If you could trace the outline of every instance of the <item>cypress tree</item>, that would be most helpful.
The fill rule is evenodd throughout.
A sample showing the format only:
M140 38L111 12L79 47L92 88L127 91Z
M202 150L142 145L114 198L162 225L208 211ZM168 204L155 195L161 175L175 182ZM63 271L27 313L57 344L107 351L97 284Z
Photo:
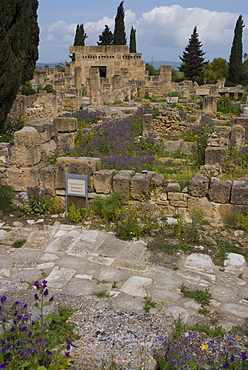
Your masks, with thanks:
M75 39L74 37L74 42L73 46L85 46L85 39L88 37L84 30L84 26L83 24L79 25L78 23L76 30Z
M185 50L180 58L182 62L181 66L179 67L179 71L183 72L186 78L188 78L194 81L202 82L201 81L203 73L203 67L205 66L206 62L204 62L204 58L205 52L201 51L202 44L199 40L199 37L197 31L197 27L195 26L192 34L189 40L189 42Z
M136 31L132 26L130 34L130 40L129 51L130 53L134 53L138 52L136 50Z
M105 25L105 29L103 31L101 35L99 35L99 40L98 45L112 45L113 43L113 38L114 36L112 32L108 26L109 25Z
M117 10L117 14L115 18L115 23L114 34L113 45L126 45L126 36L125 32L124 15L124 10L123 5L124 1L122 1L118 7Z
M242 36L244 24L243 21L242 16L240 15L236 23L235 29L234 32L234 36L229 59L229 70L228 81L234 84L237 84L241 82L242 70L242 57L243 53Z
M37 21L37 14L38 0L1 0L0 5L0 93L0 127L4 123L15 99L20 86L24 83L32 78L36 61L38 57L39 29Z

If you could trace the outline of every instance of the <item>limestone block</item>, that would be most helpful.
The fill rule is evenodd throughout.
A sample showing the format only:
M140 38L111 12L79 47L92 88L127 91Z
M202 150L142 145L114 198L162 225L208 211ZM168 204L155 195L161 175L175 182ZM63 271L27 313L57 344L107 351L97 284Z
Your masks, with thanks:
M185 268L196 270L205 271L211 272L214 271L214 264L210 256L204 254L194 253L186 257L184 265Z
M231 194L231 203L236 204L244 205L248 205L248 182L246 181L233 181L233 184Z
M214 128L215 132L217 135L222 137L229 138L231 130L231 126L220 126L216 125Z
M50 166L40 168L39 175L40 184L41 188L50 190L51 194L55 195L55 169L52 165L48 165Z
M209 194L209 200L218 203L229 203L230 199L230 198L232 183L231 181L226 181L220 180L216 177L212 177L210 181Z
M76 118L74 117L58 117L53 119L53 124L59 133L68 133L77 131L78 127L78 123Z
M208 146L205 151L205 164L209 164L212 165L218 163L224 163L227 157L228 153L228 148L226 147L212 147Z
M148 135L151 131L152 133L153 127L153 118L152 114L146 114L144 115L143 116L143 135Z
M100 163L100 159L91 157L80 157L76 158L72 157L59 157L56 162L55 173L55 189L65 189L66 183L66 174L75 174L84 175L88 176L88 192L93 191L93 174L96 170Z
M123 171L125 170L121 171L113 177L113 191L115 192L119 192L122 194L124 201L125 201L127 202L130 198L130 194L131 176L135 173L132 171Z
M24 126L27 127L33 127L39 132L41 140L41 143L44 143L52 139L56 139L57 135L57 131L52 122L52 119L48 118L39 118L30 121Z
M179 193L181 190L180 184L178 182L174 182L170 181L172 182L168 182L166 190L169 194L170 191L170 193L173 192Z
M245 144L245 129L243 126L239 125L234 125L231 130L231 134L230 138L232 145L236 146L239 148Z
M190 142L182 141L180 148L180 152L184 155L188 155L192 154L194 146L195 146L195 143L194 142Z
M40 136L38 132L35 128L31 127L27 127L25 126L22 130L14 132L14 145L12 150L11 163L15 165L25 167L29 166L33 166L39 163L41 159L41 143Z
M149 196L150 190L150 184L153 173L147 172L149 173L136 173L131 179L131 196L133 199L141 201Z
M225 271L226 272L234 273L238 273L243 272L247 265L244 256L236 253L230 253L227 255L227 259L224 261Z
M243 212L248 211L248 206L242 205L237 205L228 203L226 204L219 204L218 207L218 211L216 215L216 221L224 222L226 217L234 216L238 214Z
M188 198L188 194L183 193L169 192L168 195L168 199L171 206L180 207L185 207L185 209L188 205L188 201L187 203Z
M5 167L9 165L10 149L10 144L8 143L3 143L5 142L1 143L0 144L0 166L4 166Z
M96 192L97 193L108 194L111 192L112 188L112 181L115 170L106 170L108 169L94 172L93 178L94 182L94 188Z
M57 146L60 147L68 147L72 149L74 148L75 144L76 132L73 132L69 133L58 133L58 137Z
M151 180L153 184L157 187L162 187L164 184L164 176L161 174L155 174L153 175Z
M168 152L173 152L177 150L180 151L181 146L182 142L182 140L164 140L164 146L165 150L170 151Z
M204 219L211 222L214 220L219 222L218 215L219 204L215 203L209 201L207 197L197 197L189 196L188 199L188 214L191 219L193 215L196 208L200 208L203 212Z
M168 204L169 205L162 205L161 210L160 208L161 214L162 216L169 217L173 217L176 213L176 209L175 207Z
M46 142L43 144L42 145L42 153L43 153L48 156L50 155L52 151L54 151L57 147L57 140L51 139L50 141Z
M39 170L38 166L30 167L25 167L21 168L14 166L12 166L8 168L6 172L7 180L8 185L12 186L14 190L19 192L22 191L26 191L28 187L32 187L37 185L38 184L39 174Z
M208 193L209 183L209 179L201 174L197 174L194 178L192 178L189 184L189 194L196 197L203 197L207 195Z

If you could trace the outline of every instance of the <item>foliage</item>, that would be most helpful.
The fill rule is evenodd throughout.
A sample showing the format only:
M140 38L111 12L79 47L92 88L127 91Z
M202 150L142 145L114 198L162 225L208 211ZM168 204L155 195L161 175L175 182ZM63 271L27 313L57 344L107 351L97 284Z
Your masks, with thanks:
M240 15L236 23L234 32L234 36L229 59L229 68L228 81L232 83L233 84L238 84L241 82L242 72L242 63L243 51L242 36L244 25L243 20L241 15Z
M207 146L207 142L210 135L213 131L214 122L213 121L209 115L205 115L201 120L199 126L194 130L195 134L194 136L195 138L196 145L193 149L193 157L195 161L197 166L199 166L205 164L205 150Z
M26 82L20 89L21 94L24 95L29 96L27 95L32 95L36 94L36 91L32 86L30 82Z
M183 81L185 77L183 72L181 72L177 69L174 69L173 67L172 72L172 81L175 82L179 82Z
M22 247L26 242L26 239L20 239L16 240L14 243L13 242L11 246L14 248L18 248L17 249Z
M73 338L73 324L66 322L72 311L70 309L66 315L66 310L62 311L58 314L52 313L45 316L43 311L47 305L52 304L54 300L53 296L49 297L49 292L47 286L47 281L43 280L41 284L38 280L33 284L37 291L34 295L34 305L40 318L34 320L28 309L28 305L24 302L17 301L9 308L6 295L1 297L1 322L2 330L0 336L1 349L0 352L0 368L14 370L22 369L33 370L61 370L70 367L70 356L69 352L71 345L71 341Z
M181 66L179 67L179 71L183 72L186 78L193 80L193 81L202 82L203 73L203 69L205 65L204 58L205 53L201 49L202 45L200 41L199 42L199 37L197 31L197 27L195 26L192 34L189 40L189 42L185 50L180 58L182 62Z
M239 223L241 227L244 231L248 232L248 212L243 212L245 213L241 213L238 218L239 219Z
M110 221L114 221L118 220L120 214L120 210L122 206L122 196L120 193L116 192L106 197L98 196L95 197L90 204L91 209L96 213L103 217L105 221L109 222Z
M39 30L37 19L38 0L15 0L11 2L5 0L0 2L0 24L4 25L0 30L0 84L1 88L0 105L0 127L4 123L18 92L20 86L26 82L31 80L32 78L38 56Z
M86 209L87 208L80 208L76 206L78 205L72 204L69 208L69 217L70 221L75 222L75 223L82 222L87 217L88 213Z
M109 295L106 290L101 290L103 291L94 292L91 294L97 297L98 298L105 298L109 297Z
M115 19L114 36L113 41L113 45L126 45L126 37L125 28L124 17L125 17L123 5L124 1L122 1L118 7L117 9L117 13Z
M5 142L13 144L14 138L14 133L22 129L25 123L23 119L22 118L18 119L9 119L9 118L2 124L4 125L0 126L0 142Z
M12 200L14 196L14 193L13 188L8 185L1 185L0 183L0 211L5 212L9 212L13 209Z
M208 305L211 297L211 294L208 289L203 290L205 291L199 289L193 290L187 288L183 283L181 287L181 292L183 293L185 297L193 299L202 306Z
M52 85L48 84L46 84L44 88L42 90L48 91L46 92L49 93L56 95L56 91L53 87Z
M136 31L132 26L131 30L130 35L129 53L135 53L137 52L136 47Z
M74 42L73 46L85 46L85 41L88 36L87 35L84 30L84 26L83 24L79 25L79 23L76 28L76 32L74 40Z
M146 312L150 312L151 307L152 308L155 308L156 306L156 302L152 300L152 298L148 296L145 296L143 299L145 300L145 304L144 308Z
M228 241L219 241L215 249L214 262L217 265L223 266L225 260L228 253L240 253L240 251L238 247Z
M146 63L146 71L148 71L149 76L158 76L159 74L159 70L156 70L152 64L148 63Z
M114 36L108 25L105 25L105 29L103 31L101 35L99 35L99 42L96 43L99 45L111 45L113 44L113 40Z
M34 213L39 215L44 214L51 213L55 213L60 211L60 207L59 200L57 197L52 197L48 189L41 189L37 184L36 186L27 188L27 197L25 200L24 198L20 196L19 199L20 203L21 203L20 207L20 211L24 213L25 214Z
M223 114L228 115L239 115L240 113L240 106L233 104L233 100L229 97L221 97L221 98L217 100L217 110Z
M79 126L82 126L82 123L97 123L97 122L101 117L105 115L105 113L99 110L94 111L90 111L87 109L84 109L73 112L68 112L62 115L65 117L74 117L78 119Z
M204 78L204 82L213 84L215 83L219 80L227 77L228 75L228 64L226 60L222 58L218 57L220 58L214 58L212 62L207 63L205 67L203 72Z

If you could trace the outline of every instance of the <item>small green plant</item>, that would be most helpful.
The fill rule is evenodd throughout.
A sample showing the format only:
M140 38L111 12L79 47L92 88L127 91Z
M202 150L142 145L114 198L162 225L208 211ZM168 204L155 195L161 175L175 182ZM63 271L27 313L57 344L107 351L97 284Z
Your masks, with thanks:
M185 297L193 299L203 307L206 305L208 305L211 297L211 294L208 289L202 290L198 289L194 290L192 290L188 288L183 284L182 283L181 289L180 289L183 294Z
M20 239L16 240L14 243L13 242L11 246L14 248L18 248L17 249L22 247L26 242L26 239Z
M49 93L56 95L56 91L51 84L46 84L44 88L42 90L48 91L46 92Z
M22 129L25 123L23 119L21 118L15 119L17 118L13 119L8 118L0 127L0 142L5 142L13 144L14 138L14 133Z
M100 196L95 197L92 201L90 205L91 209L97 214L103 217L105 221L109 222L118 220L119 216L120 215L123 202L122 201L122 197L120 193L116 192L112 194L111 194L105 198Z
M241 227L244 231L248 232L248 212L243 212L245 213L241 213L238 218L239 222L239 223Z
M26 82L20 89L21 94L24 95L32 95L36 94L36 91L32 86L30 82Z
M157 304L155 301L153 301L151 297L147 296L144 297L145 303L145 304L144 308L146 312L150 312L151 307L152 308L155 308Z
M109 296L109 295L106 290L100 290L102 291L94 292L91 294L95 296L98 298L108 298Z
M232 243L228 241L220 241L215 248L214 263L217 265L223 266L224 264L224 262L228 253L240 253L240 249L235 245Z
M141 237L143 225L142 227L141 219L138 216L136 208L131 206L132 207L125 207L127 208L121 211L120 217L116 225L116 230L115 228L116 236L119 238L123 240L131 240L135 238L138 239Z
M117 286L118 281L114 281L112 285L112 288L116 288Z
M12 187L7 185L0 185L0 211L5 212L5 213L9 212L13 209L12 200L14 196L14 192Z
M227 214L224 219L224 227L226 228L230 228L234 229L238 228L239 224L239 217L238 213L230 213L232 214Z
M68 214L70 221L77 223L82 222L87 218L88 213L86 208L81 208L77 207L77 205L73 203L69 208L69 212Z

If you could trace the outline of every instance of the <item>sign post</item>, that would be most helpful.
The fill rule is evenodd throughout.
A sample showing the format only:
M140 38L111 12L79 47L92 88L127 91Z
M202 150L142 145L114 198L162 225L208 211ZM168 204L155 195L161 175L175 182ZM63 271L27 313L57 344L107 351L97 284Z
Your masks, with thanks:
M66 212L68 212L68 196L73 196L82 197L86 198L86 209L88 209L88 177L84 175L70 174L66 174Z

